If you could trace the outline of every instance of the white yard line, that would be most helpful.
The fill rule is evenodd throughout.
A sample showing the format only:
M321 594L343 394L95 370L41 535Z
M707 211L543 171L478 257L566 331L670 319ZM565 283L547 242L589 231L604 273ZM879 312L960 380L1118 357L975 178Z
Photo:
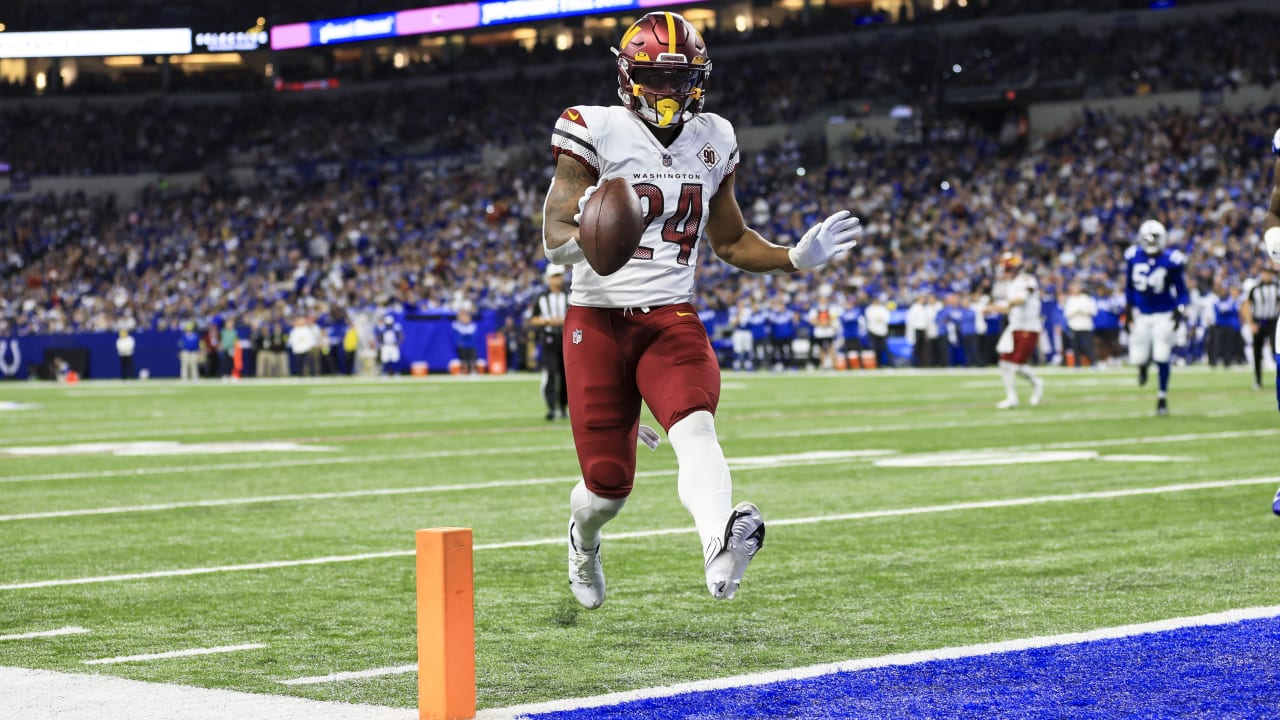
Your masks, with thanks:
M237 470L353 464L370 462L369 456L347 457L301 458L287 460L137 468L110 470L38 474L0 477L0 483L36 482L195 473L207 473ZM769 430L744 433L721 433L722 441L784 437L803 437L902 431L910 432L961 427L983 427L1009 425L1009 418L991 422L953 421L930 423L873 424L788 431ZM1280 427L1247 431L1234 431L1091 441L1082 441L1076 444L1041 444L1022 447L1036 449L1175 442L1210 439L1224 439L1280 435ZM550 452L573 450L572 443L525 446L442 450L402 454L378 455L376 460L382 463L439 458ZM1131 416L1064 414L1047 417L1018 419L1018 425L1125 419ZM1131 417L1149 417L1145 414Z
M375 461L380 465L390 462L456 457L516 454L573 450L574 445L561 443L532 446L475 448L459 450L440 450L394 455L327 457L284 460L141 468L0 477L0 483L35 482L75 479L98 479L116 477L134 477L152 475L198 473L211 473L232 470L247 470L263 468L297 467L354 464L367 464Z
M417 663L413 664L371 669L361 671L339 672L321 676L297 678L279 681L282 685L305 685L322 684L375 677L410 673L417 672Z
M198 656L220 654L265 648L266 644L258 643L245 644L204 648L197 648L136 655L105 658L82 661L86 665L104 665Z
M551 701L480 711L475 720L511 720L529 715L615 705L640 700L664 698L695 692L722 690L761 685L884 667L914 665L941 660L950 660L1016 652L1039 648L1081 644L1102 640L1127 638L1188 628L1227 625L1249 620L1280 617L1280 606L1265 606L1098 629L1089 631L911 652L789 669L606 694L592 697Z
M81 627L73 626L68 626L60 628L44 631L38 631L6 635L0 635L0 641L30 639L60 636L89 633L89 630Z
M233 506L275 502L305 501L490 489L553 484L577 480L577 475L571 476L509 480L439 486L422 486L316 493L306 493L219 499L0 515L0 523L7 522L110 514L164 511L186 508ZM1270 436L1280 434L1280 428L1256 430L1108 439L972 449L965 452L1035 451L1133 445L1179 443L1183 442ZM156 468L0 478L0 483L77 478L178 473L200 471L212 472L228 470L367 462L368 458L341 457L306 459L258 463L229 463L178 468ZM761 462L762 458L729 458L731 468L736 471L800 465L835 464L892 454L885 450L863 450L859 451L818 451L787 456L767 456L773 462ZM449 450L379 458L380 462L391 460L407 460L466 455L485 455L573 449L571 445ZM1099 458L1111 461L1158 461L1137 455ZM670 471L637 472L636 477L653 477L669 475ZM901 429L928 429L929 426L908 426ZM1165 463L1185 458L1161 458ZM794 459L812 456L800 463ZM785 462L780 458L795 458ZM814 434L828 434L817 430Z
M801 525L981 509L1003 508L1041 504L1069 502L1236 487L1280 482L1280 476L1264 477L1190 483L1068 494L1060 494L863 512L799 518L769 519L771 526ZM50 580L0 585L0 591L7 591L62 586L70 586L230 572L261 570L411 556L416 552L411 549L352 555L193 568ZM565 543L564 536L549 538L475 545L473 551L556 545ZM694 528L682 527L608 534L611 541L694 533Z
M265 503L306 501L445 492L476 490L569 483L580 479L580 475L497 481L481 483L373 489L365 490L247 497L127 506L123 506L5 515L0 515L0 522L6 522L112 514L151 512L190 508L236 506ZM673 471L651 472L636 473L638 478L659 475L670 475Z
M0 515L0 523L8 522L114 514L165 511L188 508L234 506L278 502L313 501L321 500L479 490L568 483L577 481L581 475L505 480L476 483L311 493L288 494L176 502L131 506L122 506ZM837 464L895 454L888 450L859 450L855 451L820 451L783 455L746 457L730 459L730 467L737 472L789 467ZM636 478L674 476L674 469L636 472Z

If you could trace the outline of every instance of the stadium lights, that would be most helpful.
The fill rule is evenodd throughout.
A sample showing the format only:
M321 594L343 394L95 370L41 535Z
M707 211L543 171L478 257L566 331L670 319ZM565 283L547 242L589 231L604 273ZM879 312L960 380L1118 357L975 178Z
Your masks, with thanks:
M230 52L228 53L197 53L186 55L174 55L169 57L169 62L178 65L231 65L240 64L243 59L240 53Z
M102 59L103 64L109 67L141 67L144 63L144 58L135 54L130 56L116 56L106 57Z

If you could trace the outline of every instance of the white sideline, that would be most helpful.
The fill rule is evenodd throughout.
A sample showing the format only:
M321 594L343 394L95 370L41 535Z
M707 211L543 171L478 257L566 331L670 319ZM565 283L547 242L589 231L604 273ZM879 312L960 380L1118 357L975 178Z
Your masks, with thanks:
M1280 617L1280 606L1265 606L1098 629L1090 631L1028 638L897 654L789 669L677 684L670 686L619 692L585 698L552 701L480 711L475 720L513 720L530 714L563 711L612 705L639 700L662 698L694 692L745 687L883 667L919 664L939 660L951 660L1048 647L1079 644L1101 640L1125 638L1193 627L1226 625L1248 620Z
M60 628L44 631L38 631L5 635L0 635L0 641L30 639L90 633L88 629L76 626L68 626Z
M30 720L417 720L417 712L409 709L319 701L293 697L145 682L104 675L78 674L20 668L0 667L0 718Z
M294 697L256 694L135 681L116 677L0 667L0 716L30 720L113 720L126 717L132 720L356 720L415 720L418 712L408 709L314 701ZM691 692L737 688L860 670L979 656L1137 636L1192 627L1214 626L1280 616L1280 606L1264 606L1080 632L912 652L620 692L584 698L559 700L478 711L476 720L517 720L530 714L606 706L635 700L665 698ZM411 673L415 666L395 667Z
M1146 487L1068 494L1061 494L894 509L811 517L768 520L771 526L799 525L980 509L1000 508L1052 503L1067 502L1224 488L1280 482L1280 476L1263 477ZM0 585L0 591L105 583L145 579L280 568L412 556L416 554L414 549L350 555L208 567L193 568L50 580ZM607 536L612 541L694 533L694 528L681 527L640 531L611 533ZM556 545L565 543L564 536L550 538L475 545L473 551Z
M164 652L105 658L82 661L87 665L102 665L196 656L227 653L265 648L266 644L258 643L251 643L237 645L169 651Z

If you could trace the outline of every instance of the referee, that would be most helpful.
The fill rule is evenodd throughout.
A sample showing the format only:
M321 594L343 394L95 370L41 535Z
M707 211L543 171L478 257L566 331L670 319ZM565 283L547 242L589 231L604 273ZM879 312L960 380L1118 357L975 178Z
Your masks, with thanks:
M1268 265L1261 270L1261 280L1249 293L1246 299L1246 317L1251 324L1253 332L1252 355L1255 381L1254 386L1256 390L1262 387L1262 371L1263 343L1270 343L1272 352L1277 352L1274 339L1277 323L1277 319L1280 315L1280 283L1277 283L1275 271L1272 266Z
M530 325L537 330L540 350L540 363L542 371L542 393L547 406L546 421L554 420L558 411L560 418L567 418L568 397L563 352L563 324L568 305L568 297L564 288L564 265L550 264L546 271L547 291L536 298L530 312Z

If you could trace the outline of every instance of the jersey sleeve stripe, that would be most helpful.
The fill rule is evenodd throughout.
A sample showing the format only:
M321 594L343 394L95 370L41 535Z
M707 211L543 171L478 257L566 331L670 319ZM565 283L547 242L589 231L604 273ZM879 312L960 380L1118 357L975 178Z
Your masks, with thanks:
M553 155L557 157L562 153L568 154L581 162L598 176L600 169L599 157L597 151L591 143L576 135L563 129L558 123L553 132L552 145Z

